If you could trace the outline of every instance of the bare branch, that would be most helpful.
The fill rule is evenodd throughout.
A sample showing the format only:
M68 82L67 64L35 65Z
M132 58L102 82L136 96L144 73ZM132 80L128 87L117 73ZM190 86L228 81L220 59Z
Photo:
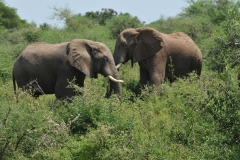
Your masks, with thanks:
M5 127L6 129L6 125L8 118L9 115L11 110L11 107L9 107L8 111L5 118L4 117L3 124Z
M0 153L0 159L2 159L4 155L6 149L10 141L9 140L9 136L6 140L6 142L1 152Z
M25 132L20 135L16 143L15 150L16 151L18 147L18 146L22 140L29 132L28 128ZM33 127L29 130L31 130L35 129L35 126L31 126Z
M222 38L220 37L215 36L213 37L218 39L223 43L225 44L223 45L240 45L240 42L236 41L228 42Z

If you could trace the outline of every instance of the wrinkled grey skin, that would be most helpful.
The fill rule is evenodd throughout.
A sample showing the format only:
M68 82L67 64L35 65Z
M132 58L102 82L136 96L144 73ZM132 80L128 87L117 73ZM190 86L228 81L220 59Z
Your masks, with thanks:
M49 44L41 42L34 43L27 46L22 52L17 59L13 67L13 78L14 90L16 91L15 80L19 88L28 89L32 81L36 80L38 85L40 86L40 89L36 89L35 93L31 93L36 97L43 94L42 91L46 94L55 94L57 98L62 100L68 98L70 98L76 94L72 88L67 88L70 82L75 78L75 82L78 86L83 87L84 83L85 76L88 76L92 78L97 78L97 74L99 73L105 76L111 75L113 77L118 80L119 78L117 69L116 69L112 54L108 47L104 44L99 42L95 42L90 40L80 39L75 39L69 42L58 44ZM121 97L120 84L115 82L110 82L113 86L114 93ZM106 94L111 95L109 92Z
M201 52L198 47L191 38L184 33L180 32L169 34L160 33L156 30L152 28L130 28L122 31L119 36L116 42L114 53L113 57L116 65L125 63L131 60L132 64L138 62L140 69L140 82L143 86L149 83L157 86L164 82L165 77L170 80L170 82L174 81L178 77L187 76L189 72L195 71L200 77L202 66L202 56Z

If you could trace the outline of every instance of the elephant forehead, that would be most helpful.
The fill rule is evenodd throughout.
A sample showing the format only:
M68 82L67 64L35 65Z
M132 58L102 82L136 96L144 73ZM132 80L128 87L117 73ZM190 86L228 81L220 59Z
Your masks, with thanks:
M119 36L123 37L127 38L125 37L130 37L138 34L139 33L133 30L129 30L124 32Z
M121 35L129 33L127 34L131 33L129 34L134 33L136 32L137 34L137 32L134 28L128 28L124 30L119 34Z
M124 44L128 44L131 43L134 38L135 36L136 38L136 35L140 34L135 30L131 28L132 29L127 29L120 33L119 38L120 39L118 39L120 43Z
M97 46L99 46L99 48L106 48L108 47L104 44L100 42L96 42Z
M106 52L110 52L110 50L105 44L98 42L97 41L99 50Z

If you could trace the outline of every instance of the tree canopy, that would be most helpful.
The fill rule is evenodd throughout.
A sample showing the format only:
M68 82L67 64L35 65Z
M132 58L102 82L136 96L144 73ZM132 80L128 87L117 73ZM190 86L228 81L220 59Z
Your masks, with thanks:
M89 19L97 20L99 24L100 25L104 25L106 24L106 20L109 19L113 18L113 17L118 15L118 14L115 10L111 9L102 8L100 13L100 11L92 12L94 11L88 12L87 11L84 15L84 17L91 18Z
M0 1L0 28L4 28L9 29L22 27L27 25L27 24L26 20L19 19L21 18L19 17L15 8L9 7L5 5L4 1Z

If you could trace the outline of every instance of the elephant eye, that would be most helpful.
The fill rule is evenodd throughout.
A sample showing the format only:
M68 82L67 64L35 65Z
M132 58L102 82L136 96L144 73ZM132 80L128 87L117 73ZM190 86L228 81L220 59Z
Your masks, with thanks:
M128 45L125 43L123 43L119 46L126 47Z
M103 58L106 63L108 61L108 57L106 56L103 57Z

